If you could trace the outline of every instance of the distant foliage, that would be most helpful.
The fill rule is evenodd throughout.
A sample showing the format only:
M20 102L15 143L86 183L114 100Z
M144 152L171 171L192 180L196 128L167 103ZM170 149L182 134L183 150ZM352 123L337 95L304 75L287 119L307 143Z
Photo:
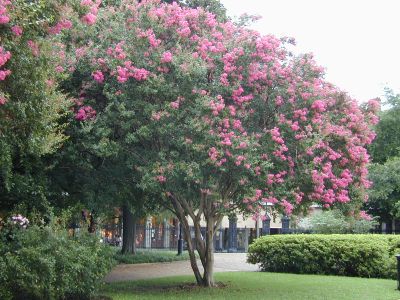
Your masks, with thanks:
M311 235L283 235L265 236L256 240L249 248L248 257L249 262L255 264L260 264L263 271L272 272L280 272L306 274L318 274L386 278L396 278L396 259L394 255L400 250L400 237L388 235L321 235L313 234Z
M342 211L336 210L330 211L324 211L320 213L317 213L309 217L301 219L298 225L298 229L309 231L313 233L322 234L355 233L369 233L377 224L377 222L364 212L360 212L358 216L345 216Z

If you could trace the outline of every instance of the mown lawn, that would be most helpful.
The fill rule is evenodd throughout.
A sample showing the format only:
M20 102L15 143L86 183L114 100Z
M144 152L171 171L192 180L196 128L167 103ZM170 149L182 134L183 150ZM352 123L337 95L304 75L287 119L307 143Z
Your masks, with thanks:
M193 285L193 278L189 276L184 276L128 282L112 283L104 286L100 294L115 300L142 299L229 299L286 300L290 299L301 300L321 300L325 299L334 300L400 300L400 291L397 291L397 282L393 280L379 279L372 279L332 276L308 275L256 272L231 272L227 273L216 273L216 282L221 282L220 287L211 289L198 288Z
M177 251L157 250L138 250L135 255L125 254L121 254L118 249L115 254L115 258L118 263L125 264L153 263L160 262L168 262L184 260L189 260L189 256L187 252L188 251L184 251L182 255L177 256Z

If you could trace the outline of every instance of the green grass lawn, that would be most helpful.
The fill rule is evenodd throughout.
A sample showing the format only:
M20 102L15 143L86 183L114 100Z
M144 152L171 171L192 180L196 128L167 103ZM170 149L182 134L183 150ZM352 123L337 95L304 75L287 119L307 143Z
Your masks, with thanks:
M379 279L372 279L332 276L308 275L256 272L232 272L228 273L216 273L216 282L221 282L226 286L210 289L199 288L191 285L194 281L192 277L186 276L172 277L159 279L114 283L105 285L99 294L110 297L105 299L123 300L134 299L207 299L231 299L284 300L296 299L319 300L327 299L331 300L400 300L400 291L396 290L397 282L393 280Z
M184 260L188 260L189 258L187 251L184 251L182 255L177 256L177 251L155 250L137 250L137 254L133 255L125 254L121 254L118 249L115 254L115 258L118 263L125 264L151 263L162 262L168 262Z

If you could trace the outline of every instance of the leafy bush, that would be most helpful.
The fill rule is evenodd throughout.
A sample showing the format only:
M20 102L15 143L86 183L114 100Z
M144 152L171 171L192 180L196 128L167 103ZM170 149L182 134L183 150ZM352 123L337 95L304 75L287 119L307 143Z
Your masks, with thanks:
M313 232L318 233L325 233L329 234L334 233L344 233L347 231L348 225L342 213L338 211L326 211L319 214L315 214L310 218L311 228Z
M344 216L342 212L338 210L330 210L315 214L309 217L301 219L297 227L301 230L307 231L319 234L329 234L352 233L368 233L378 224L374 219L368 220L361 218L356 218L352 216Z
M88 299L95 291L101 282L102 278L109 272L113 264L113 254L110 248L101 244L96 236L84 235L77 237L69 237L65 231L56 231L49 227L43 227L31 226L26 229L14 227L11 231L6 225L0 232L1 241L0 246L0 299Z
M350 234L342 235L337 234L333 235L322 235L314 234L312 235L285 235L265 236L258 239L249 247L248 262L255 264L259 263L262 270L270 272L281 272L307 274L327 274L349 276L367 277L388 278L395 278L396 274L396 260L394 255L400 250L400 236L372 235L354 235Z

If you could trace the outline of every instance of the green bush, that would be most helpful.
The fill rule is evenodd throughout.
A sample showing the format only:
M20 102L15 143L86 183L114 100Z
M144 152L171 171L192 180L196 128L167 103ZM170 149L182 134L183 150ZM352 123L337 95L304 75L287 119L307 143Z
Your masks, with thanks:
M352 233L358 233L356 234L369 233L378 223L374 220L367 220L360 218L356 218L353 216L344 216L340 210L330 210L317 213L309 217L303 218L300 221L297 225L298 229L314 233L321 234L329 234Z
M76 237L69 237L65 231L56 231L47 227L43 228L32 226L25 229L13 229L11 236L9 231L3 229L0 233L2 240L0 247L0 299L88 299L97 289L102 279L109 271L113 264L113 253L109 247L102 245L95 236L83 235Z
M328 235L311 234L313 235L285 235L265 236L258 239L249 247L248 258L248 262L255 264L260 264L262 271L275 272L281 272L305 274L325 274L364 277L389 278L395 278L396 274L396 260L394 255L400 251L400 236L386 235L356 235L350 234L342 235L338 234Z

